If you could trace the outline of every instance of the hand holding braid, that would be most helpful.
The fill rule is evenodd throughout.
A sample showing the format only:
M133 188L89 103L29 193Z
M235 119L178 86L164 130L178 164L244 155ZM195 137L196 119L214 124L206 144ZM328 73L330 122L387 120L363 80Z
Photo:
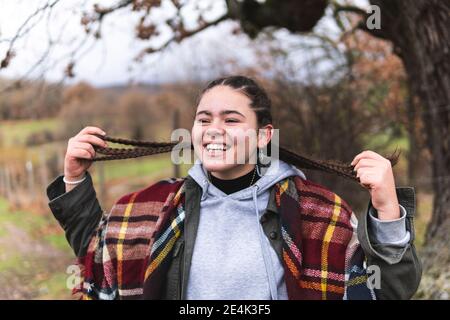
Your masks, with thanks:
M134 158L151 155L169 152L176 147L182 148L178 142L167 142L163 143L157 142L150 142L127 139L123 139L106 136L98 136L106 141L132 146L134 148L119 148L97 147L95 149L97 153L103 154L103 156L95 157L92 161L100 161L124 159ZM353 165L334 160L314 160L304 156L299 155L280 146L279 153L280 159L300 168L324 171L342 176L350 179L354 181L361 182L353 169ZM391 156L385 158L391 162L392 168L397 163L399 155L396 150ZM192 144L188 148L193 149Z
M378 217L382 220L391 220L400 218L400 209L398 199L396 193L395 180L392 168L392 163L387 159L372 151L363 151L354 158L351 164L354 165L354 170L360 182L360 184L368 190L370 194L373 207L377 210Z
M82 178L91 165L96 153L94 148L99 147L106 148L107 144L101 137L105 135L104 131L96 127L85 127L75 136L69 139L64 164L64 176L69 181L75 181Z

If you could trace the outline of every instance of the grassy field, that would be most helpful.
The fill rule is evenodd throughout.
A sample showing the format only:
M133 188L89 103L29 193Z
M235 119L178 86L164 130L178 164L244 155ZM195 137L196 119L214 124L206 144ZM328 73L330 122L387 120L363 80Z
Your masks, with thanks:
M71 299L71 292L66 286L66 280L68 276L66 272L67 266L74 263L74 257L61 229L55 219L49 215L26 211L19 211L11 210L6 200L0 197L0 245L1 249L0 258L0 299Z
M110 161L104 164L105 177L108 181L112 181L125 178L133 179L134 178L140 178L146 176L154 176L161 172L167 171L170 167L170 154L163 154L161 155L156 155L148 158L132 160L114 161Z
M25 143L27 138L33 134L47 130L52 132L56 131L59 125L58 120L54 118L48 119L28 120L2 121L0 125L0 135L3 147L19 146L23 146Z

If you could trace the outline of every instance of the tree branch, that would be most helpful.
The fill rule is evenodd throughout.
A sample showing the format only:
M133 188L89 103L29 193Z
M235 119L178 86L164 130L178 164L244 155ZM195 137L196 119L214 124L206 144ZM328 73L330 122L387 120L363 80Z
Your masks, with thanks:
M56 6L61 0L55 0L51 3L48 3L43 6L39 8L28 17L22 24L18 29L15 35L11 39L2 41L0 42L9 41L9 47L6 52L5 56L0 62L0 69L6 68L9 64L11 60L15 55L14 49L13 49L16 41L28 33L39 21L39 20L27 28L26 28L31 20L39 14L46 11L48 9L52 10L54 6Z
M157 48L152 47L148 47L141 51L135 59L136 61L140 61L146 54L150 54L162 51L167 48L170 44L174 43L179 43L183 41L183 40L203 31L209 27L217 25L222 22L230 18L229 14L227 13L213 21L204 23L197 28L189 31L185 30L179 30L173 31L176 33L180 33L173 36L161 46Z
M108 14L109 14L115 11L126 7L132 4L133 2L133 0L123 0L114 6L106 8L101 8L98 4L94 5L94 9L97 14L99 14L99 19L101 19Z

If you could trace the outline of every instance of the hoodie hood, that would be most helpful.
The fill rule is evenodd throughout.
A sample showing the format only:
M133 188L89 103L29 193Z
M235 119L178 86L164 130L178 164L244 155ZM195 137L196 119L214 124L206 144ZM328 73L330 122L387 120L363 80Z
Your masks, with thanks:
M202 200L209 196L218 197L229 197L235 199L246 199L252 197L254 188L256 185L257 194L260 194L266 191L280 181L291 176L299 176L304 179L306 179L305 174L294 166L287 163L281 160L273 159L270 166L255 184L250 187L241 190L232 194L227 195L219 189L214 186L208 179L207 172L199 160L197 159L193 167L187 173L202 187Z

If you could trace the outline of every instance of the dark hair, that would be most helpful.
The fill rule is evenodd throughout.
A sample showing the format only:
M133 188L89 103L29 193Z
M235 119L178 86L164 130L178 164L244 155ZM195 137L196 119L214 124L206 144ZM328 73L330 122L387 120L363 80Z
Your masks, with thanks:
M232 76L220 78L210 82L202 91L198 99L198 102L207 91L217 86L221 85L230 87L241 92L251 100L250 106L256 113L258 124L261 127L272 123L271 102L265 90L256 83L253 79L238 75L236 76Z
M200 93L198 100L209 90L220 85L228 86L245 94L251 101L251 108L255 111L259 127L272 123L271 102L265 90L252 79L244 76L237 75L217 79L210 82ZM149 142L126 139L114 138L106 136L101 138L107 141L133 146L135 148L96 148L97 152L104 155L97 157L93 161L99 161L123 159L134 158L161 153L170 152L179 142L160 143L156 142ZM335 174L348 178L355 181L359 181L355 174L351 165L335 160L315 160L310 157L300 155L295 153L284 147L279 146L279 158L284 161L293 165L299 168L318 170ZM398 161L399 155L396 150L392 155L387 157L393 167Z

